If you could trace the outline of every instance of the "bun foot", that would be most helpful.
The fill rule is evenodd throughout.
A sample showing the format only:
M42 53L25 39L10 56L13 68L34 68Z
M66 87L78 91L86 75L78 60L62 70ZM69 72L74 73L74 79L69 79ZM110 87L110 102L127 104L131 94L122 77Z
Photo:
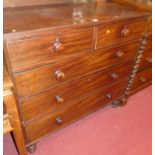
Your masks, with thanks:
M29 146L28 145L27 149L29 153L32 153L36 151L36 144L33 144Z
M120 104L120 100L116 100L112 102L112 107L115 108L119 106Z
M127 103L127 99L124 97L123 97L119 99L114 101L113 103L112 101L112 107L115 108L119 106L123 106Z

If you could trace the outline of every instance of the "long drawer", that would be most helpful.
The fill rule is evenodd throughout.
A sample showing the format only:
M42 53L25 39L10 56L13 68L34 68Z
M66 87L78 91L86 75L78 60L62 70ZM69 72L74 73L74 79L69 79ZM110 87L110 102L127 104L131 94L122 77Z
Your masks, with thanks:
M140 71L144 70L148 68L152 68L152 50L148 51L145 51L145 52L141 59L139 66L138 71Z
M135 91L141 89L139 88L144 88L142 87L148 84L151 84L152 78L152 68L148 68L148 69L142 71L137 74L133 82L131 89L130 94Z
M147 23L147 33L152 34L152 16L150 16Z
M21 106L20 105L23 119L23 121L28 121L45 114L55 110L67 104L72 103L80 96L83 96L90 92L90 91L95 90L101 87L105 88L108 85L119 81L123 79L123 78L127 78L131 72L132 71L133 63L127 63L125 64L117 65L108 69L104 71L100 71L98 72L85 77L78 80L73 81L54 88L38 95L37 96L33 96L20 102Z
M118 44L116 43L132 40L137 39L142 37L145 30L146 24L146 20L142 19L143 20L137 20L135 21L129 20L125 22L109 24L100 25L98 29L98 35L97 44L97 48L99 48L105 46L109 46L113 44Z
M101 88L102 89L98 89L83 98L78 98L75 102L74 104L66 106L59 110L53 113L51 113L39 119L37 119L34 121L27 123L29 124L24 124L24 127L28 141L29 143L36 140L41 137L51 132L53 132L77 120L81 117L102 107L108 103L121 96L123 93L127 84L128 80L124 80L114 85L112 85L105 89Z
M83 55L77 56L62 62L60 62L50 65L26 72L21 73L19 74L15 74L15 80L17 91L19 97L29 96L37 93L49 88L53 87L58 84L61 86L61 84L68 81L68 80L72 80L79 77L85 76L98 70L101 70L114 65L119 64L123 62L129 61L133 61L135 58L137 52L138 46L138 42L137 42L130 44L126 44L122 46L118 46L114 48L104 50L102 49L91 52L93 53L88 52L87 55Z
M80 28L64 29L60 28L49 30L45 30L33 32L34 33L27 32L20 34L15 35L15 34L9 36L9 38L6 37L7 45L9 56L11 62L12 68L14 72L19 72L27 70L51 63L56 61L56 58L60 60L60 59L64 59L66 57L70 54L78 53L80 51L87 50L91 50L93 47L93 34L94 30L93 27L88 27L84 28Z
M141 59L138 70L140 71L148 68L152 68L152 35L150 35L147 40L147 42L146 46L144 50L144 53Z

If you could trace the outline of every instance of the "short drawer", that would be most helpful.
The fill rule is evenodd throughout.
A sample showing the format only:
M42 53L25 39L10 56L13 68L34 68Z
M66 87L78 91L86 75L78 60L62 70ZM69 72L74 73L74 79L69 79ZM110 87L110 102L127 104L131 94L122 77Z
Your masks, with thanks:
M138 20L134 21L130 20L126 22L125 22L109 24L100 25L98 28L98 32L97 47L98 48L106 46L108 46L122 42L131 40L140 39L143 35L146 25L146 20Z
M106 90L100 89L102 90L96 90L83 98L77 98L79 99L75 101L74 104L66 106L59 110L53 113L51 113L39 119L37 119L34 121L27 123L29 124L24 124L24 126L27 138L29 143L48 134L64 127L73 122L77 120L81 117L102 107L108 103L112 102L115 99L123 95L123 93L127 84L127 80L124 80L119 83L115 85L112 85L105 89Z
M33 33L25 32L24 34L10 37L6 38L7 48L13 71L16 72L24 71L38 67L47 64L52 63L63 58L67 57L71 54L75 54L81 51L86 50L91 50L93 47L93 31L94 33L93 27L89 27L85 28L61 29L47 30L43 30L37 33Z
M137 74L134 80L131 88L131 92L135 90L140 88L141 86L142 88L144 84L144 87L147 83L151 83L152 79L152 69L150 68L146 70L144 70L142 71Z
M57 63L36 69L31 71L18 74L15 74L15 81L19 97L29 96L37 93L50 88L53 87L58 84L60 85L73 79L76 78L82 77L99 70L105 69L111 66L122 63L123 62L132 61L135 59L138 47L138 42L136 42L132 44L126 44L122 46L118 46L114 48L104 50L102 49L94 51L92 51L92 53L88 52L87 54L80 55L73 57L72 58L62 62L61 61Z
M108 87L108 85L118 82L124 78L128 78L130 73L131 73L133 65L133 63L127 63L125 64L117 65L108 69L109 70L101 71L97 72L85 77L78 80L75 80L56 87L52 89L40 94L36 96L33 96L20 102L22 115L24 121L28 121L45 114L60 108L61 107L65 105L70 103L74 103L74 99L75 101L79 96L83 96L87 94L92 91L93 91L102 87L103 88Z

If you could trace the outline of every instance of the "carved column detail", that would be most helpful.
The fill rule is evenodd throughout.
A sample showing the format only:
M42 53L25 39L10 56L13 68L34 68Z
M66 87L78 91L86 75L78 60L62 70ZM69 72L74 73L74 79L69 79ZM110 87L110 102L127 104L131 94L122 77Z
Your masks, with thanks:
M129 92L131 88L136 75L139 67L140 61L141 63L141 59L142 57L144 52L145 46L147 43L146 38L147 40L147 34L145 34L141 41L139 49L137 55L133 69L131 75L130 75L128 84L124 94L124 97L127 97L129 94Z
M124 106L122 105L126 104L127 100L127 98L129 94L131 88L136 75L139 67L140 61L141 63L141 59L142 57L144 52L145 46L147 43L146 38L147 40L147 34L145 34L142 39L140 43L140 47L139 47L135 61L133 68L133 69L129 78L128 84L124 93L124 94L120 99L116 100L112 103L112 107L114 107L114 108L118 106Z

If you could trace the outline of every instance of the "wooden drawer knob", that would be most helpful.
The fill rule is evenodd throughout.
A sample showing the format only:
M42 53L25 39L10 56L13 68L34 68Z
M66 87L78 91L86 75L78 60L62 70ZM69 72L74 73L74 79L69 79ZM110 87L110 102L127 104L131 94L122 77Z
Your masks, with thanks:
M129 35L130 34L130 30L126 27L128 26L124 26L124 28L121 33L122 33L122 34L124 37Z
M118 74L114 73L110 73L112 74L110 75L113 79L117 79L118 78Z
M145 59L145 60L150 63L152 63L152 59L148 57Z
M55 73L55 76L57 80L63 80L65 77L65 75L63 71L59 70L58 69Z
M146 78L142 77L140 77L140 79L142 82L146 82Z
M65 47L64 46L59 39L56 39L53 45L53 48L55 52L59 52L63 51Z
M55 120L57 124L61 124L62 122L62 121L61 117L57 117L56 120Z
M119 58L123 57L124 56L124 52L122 51L117 51L116 53L116 57Z
M62 97L58 95L58 96L55 97L57 103L63 103L64 102L64 98L62 98Z
M113 94L109 93L106 95L107 99L112 99L112 95Z

